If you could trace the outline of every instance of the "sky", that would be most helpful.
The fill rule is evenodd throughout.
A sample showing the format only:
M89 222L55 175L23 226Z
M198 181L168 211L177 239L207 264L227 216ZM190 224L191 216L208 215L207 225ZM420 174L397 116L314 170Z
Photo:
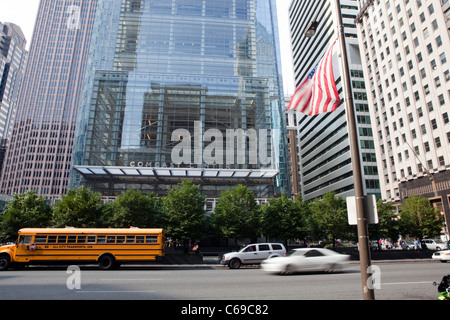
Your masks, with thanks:
M26 37L28 43L26 47L29 47L39 4L39 0L0 0L0 22L11 22L16 24L22 28L22 30ZM284 94L287 95L293 94L294 90L294 85L292 59L288 20L288 10L291 0L275 0L277 4L281 52Z

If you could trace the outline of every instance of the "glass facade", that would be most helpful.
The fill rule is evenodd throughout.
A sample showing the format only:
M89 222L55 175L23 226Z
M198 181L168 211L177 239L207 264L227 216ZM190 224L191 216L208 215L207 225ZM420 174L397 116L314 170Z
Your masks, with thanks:
M126 168L193 168L203 172L211 169L228 170L278 170L279 174L269 183L254 183L255 193L262 197L289 190L286 150L287 142L284 120L284 105L275 2L270 0L124 0L120 1L100 0L95 24L74 152L74 168L82 166L116 168L120 171ZM162 193L180 180L155 181L152 177L129 179L120 176L80 175L80 170L73 170L72 185L86 184L106 195L115 195L130 187ZM231 179L217 179L208 182L200 181L203 191L211 196L239 181Z

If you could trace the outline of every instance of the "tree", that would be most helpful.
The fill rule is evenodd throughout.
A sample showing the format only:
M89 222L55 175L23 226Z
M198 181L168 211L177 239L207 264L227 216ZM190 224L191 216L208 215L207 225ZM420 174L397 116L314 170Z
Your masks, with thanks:
M160 227L162 210L162 200L153 193L150 193L145 195L139 190L128 189L123 195L119 195L115 201L110 203L107 205L111 211L111 224L115 227L123 227L127 228L132 226L141 228L150 227Z
M400 206L400 219L403 234L421 239L425 237L431 238L439 235L443 226L443 222L438 210L433 207L427 198L420 196L413 196L405 200L405 204Z
M102 199L101 194L97 192L94 192L90 189L82 186L75 190L71 188L67 194L55 203L53 211L54 211L53 219L56 226L61 227L67 226L78 227L104 227L108 226L108 220L104 215Z
M192 181L186 180L176 185L174 189L170 190L163 200L163 221L166 232L167 235L173 238L188 241L186 240L198 239L202 236L205 224L205 198L201 193L198 186L194 185Z
M4 210L0 216L0 241L12 241L16 239L18 230L27 227L33 227L37 228L50 226L52 215L52 209L50 205L45 198L46 197L38 196L35 191L29 191L24 194L16 194L10 202L6 205Z
M302 201L301 197L296 200L292 200L284 194L282 196L276 199L270 199L268 203L262 206L262 230L264 235L273 239L282 239L286 247L288 239L303 239L308 235L307 218L308 206Z
M369 233L371 237L384 238L389 238L393 241L397 240L400 233L399 218L391 202L385 203L380 199L377 202L377 207L378 217L379 223L375 225L369 225Z
M333 191L324 195L322 200L315 200L310 205L312 224L315 225L317 235L325 237L333 241L333 248L335 248L337 238L347 238L351 237L354 230L349 226L348 222L346 201L340 197L336 197Z
M237 187L221 192L216 205L215 211L211 217L215 226L221 235L225 238L234 239L236 245L238 239L247 238L254 240L260 235L260 228L259 207L253 194L243 185L238 185Z

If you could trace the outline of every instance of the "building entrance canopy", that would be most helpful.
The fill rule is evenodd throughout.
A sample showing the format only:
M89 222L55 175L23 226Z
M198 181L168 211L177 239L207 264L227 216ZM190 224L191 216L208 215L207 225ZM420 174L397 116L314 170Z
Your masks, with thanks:
M78 171L86 180L104 178L128 178L133 179L137 177L142 178L146 177L150 180L163 180L169 178L174 178L203 179L201 180L211 179L220 181L225 179L262 180L266 180L266 182L272 184L275 177L278 175L279 171L271 169L217 169L195 168L170 168L148 167L121 167L99 166L74 166L74 169Z

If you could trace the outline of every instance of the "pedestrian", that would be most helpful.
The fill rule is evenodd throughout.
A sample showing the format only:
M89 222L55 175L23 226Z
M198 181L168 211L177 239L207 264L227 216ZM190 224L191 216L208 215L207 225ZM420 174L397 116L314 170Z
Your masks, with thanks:
M194 243L193 247L191 252L193 253L191 254L198 254L200 253L199 246L197 243Z
M418 250L419 248L419 242L417 238L415 238L414 241L414 250Z

